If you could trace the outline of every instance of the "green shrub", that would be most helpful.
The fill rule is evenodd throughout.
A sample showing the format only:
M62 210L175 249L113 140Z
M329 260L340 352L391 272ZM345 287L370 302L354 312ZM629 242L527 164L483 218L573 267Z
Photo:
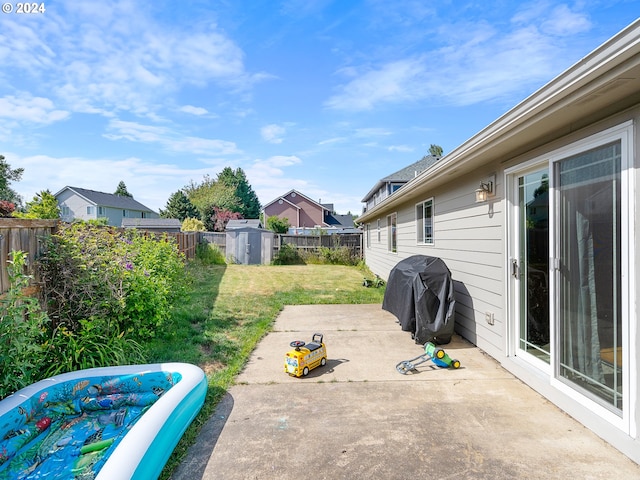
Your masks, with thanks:
M211 244L205 241L198 244L196 248L196 259L204 265L226 265L226 260L224 255L218 246L214 244Z
M186 231L205 231L206 229L204 223L199 219L195 218L191 218L187 217L189 218L185 218L181 225L181 231L185 232Z
M288 244L281 245L277 254L271 263L274 265L285 265L304 264L304 261L295 245Z
M161 239L151 236L145 236L133 229L124 231L82 223L74 223L60 228L59 232L48 240L45 253L40 260L44 297L51 322L50 332L67 331L83 337L87 319L96 325L97 331L114 331L116 336L122 332L126 337L135 340L151 338L169 316L173 306L186 292L184 269L184 258L178 251L174 241L165 237Z
M26 293L29 286L30 278L23 273L26 257L26 253L19 251L13 251L8 270L10 284L9 291L0 298L0 399L40 379L39 367L42 354L43 332L48 319L45 312L41 309L38 300Z
M266 225L267 229L271 230L279 234L286 234L290 228L290 224L288 218L280 218L274 215L275 216L269 216L266 221Z
M332 248L326 247L320 247L316 250L305 252L303 255L304 262L308 264L323 264L342 265L355 266L360 262L360 258L354 254L353 250L348 247L336 247Z

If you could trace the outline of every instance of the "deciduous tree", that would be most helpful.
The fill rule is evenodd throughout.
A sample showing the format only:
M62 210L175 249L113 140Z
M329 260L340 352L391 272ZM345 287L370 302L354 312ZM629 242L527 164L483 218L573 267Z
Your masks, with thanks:
M286 234L290 228L290 224L288 218L281 218L275 215L267 217L266 225L268 229L273 231L279 234Z
M60 209L56 197L47 189L36 194L31 201L26 203L26 213L14 213L14 216L21 218L34 219L56 219L60 217Z

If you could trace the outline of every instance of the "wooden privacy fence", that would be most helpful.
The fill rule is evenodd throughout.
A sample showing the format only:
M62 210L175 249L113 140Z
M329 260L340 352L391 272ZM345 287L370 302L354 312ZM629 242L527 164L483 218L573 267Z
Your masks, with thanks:
M330 248L334 248L347 247L353 252L354 256L362 258L362 233L347 233L343 234L321 235L278 235L279 239L276 243L278 250L281 245L288 244L293 245L302 250L316 250L321 247Z
M166 237L175 238L179 251L184 254L187 259L191 259L195 258L196 254L196 249L198 244L200 240L199 232L167 232L162 234L168 236Z
M44 246L43 239L56 231L58 224L58 220L30 220L14 218L0 218L0 292L6 292L9 288L8 263L11 259L11 251L22 251L28 254L27 259L27 274L31 275L35 278L36 282L39 280L39 272L34 267L34 260L42 253Z

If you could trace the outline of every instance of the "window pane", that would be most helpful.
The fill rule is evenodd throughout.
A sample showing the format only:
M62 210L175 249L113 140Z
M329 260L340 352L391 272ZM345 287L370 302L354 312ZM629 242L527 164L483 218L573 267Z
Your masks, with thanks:
M422 243L425 241L424 232L424 204L421 203L416 206L416 218L417 240L418 243Z
M559 249L560 271L559 283L560 305L559 313L560 327L560 376L576 385L603 403L616 409L622 409L622 357L621 274L619 266L621 262L621 143L615 142L566 159L555 165L558 178Z
M397 218L395 213L387 217L388 231L388 250L392 252L397 252L397 237L396 239L397 231Z
M432 203L431 199L430 201L424 203L424 239L425 243L433 243L432 218L433 217L432 212Z
M520 304L519 348L548 363L550 362L549 286L548 278L549 266L549 228L548 221L549 181L548 168L527 174L518 178L519 224L520 250L519 254Z

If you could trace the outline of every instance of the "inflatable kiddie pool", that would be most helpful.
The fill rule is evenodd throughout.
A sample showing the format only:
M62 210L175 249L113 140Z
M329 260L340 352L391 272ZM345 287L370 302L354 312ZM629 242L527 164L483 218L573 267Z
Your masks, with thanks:
M80 480L157 479L178 441L203 405L207 389L207 379L200 367L183 363L157 364L95 368L63 374L40 381L25 388L0 401L0 479L76 479Z

